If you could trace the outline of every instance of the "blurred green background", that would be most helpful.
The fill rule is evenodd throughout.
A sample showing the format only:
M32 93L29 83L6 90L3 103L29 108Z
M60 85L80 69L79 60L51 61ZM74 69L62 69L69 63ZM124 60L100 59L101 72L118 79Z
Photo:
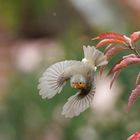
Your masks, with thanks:
M90 40L101 32L112 31L124 34L129 36L132 32L140 30L140 1L136 0L62 0L61 1L55 0L0 0L0 140L125 140L136 131L140 129L140 124L139 120L140 116L140 101L138 100L127 114L124 110L127 103L128 97L134 85L136 76L140 68L137 66L133 66L128 69L123 70L119 77L116 85L114 85L116 90L111 89L111 94L104 93L104 89L108 87L103 87L107 81L102 82L99 80L98 85L98 89L102 95L98 98L98 102L90 109L84 112L79 116L72 119L67 119L61 115L61 111L64 104L69 96L73 95L76 92L70 88L69 84L65 87L62 93L50 100L43 100L38 94L37 86L39 78L44 70L50 65L60 60L71 59L81 60L83 56L82 45L94 45L97 43ZM122 53L113 59L109 64L108 69L112 66L113 63L129 52L125 53ZM109 105L104 109L107 104ZM107 95L109 97L103 97Z

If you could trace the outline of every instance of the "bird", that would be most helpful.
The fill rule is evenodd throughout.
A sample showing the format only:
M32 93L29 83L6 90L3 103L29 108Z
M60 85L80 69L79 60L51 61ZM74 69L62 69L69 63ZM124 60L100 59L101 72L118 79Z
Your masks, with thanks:
M41 95L43 99L48 98L46 99L50 99L61 92L67 81L70 80L70 86L73 88L78 90L78 92L70 97L69 97L67 101L64 105L62 111L62 115L63 115L68 118L72 118L79 115L80 113L84 111L91 106L94 96L96 89L96 82L95 78L96 72L97 67L105 65L108 63L107 58L102 52L98 50L93 46L83 46L84 57L81 61L73 60L66 60L59 62L56 63L47 68L40 78L39 79L38 90L39 88L39 95Z

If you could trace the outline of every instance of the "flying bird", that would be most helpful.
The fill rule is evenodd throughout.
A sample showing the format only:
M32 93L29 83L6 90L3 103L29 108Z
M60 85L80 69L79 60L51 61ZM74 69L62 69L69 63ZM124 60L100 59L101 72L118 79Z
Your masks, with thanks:
M39 81L38 87L39 91L39 95L41 95L43 99L44 98L48 98L49 99L55 96L56 94L61 92L66 83L66 81L70 80L70 86L73 88L78 89L78 92L74 95L70 97L63 107L62 114L66 117L73 118L71 117L77 116L82 112L86 110L91 104L93 100L95 92L96 85L95 84L95 76L96 68L99 66L105 65L108 63L105 55L94 47L88 46L83 46L84 56L84 57L81 61L71 60L67 60L55 63L48 68L46 70L43 74Z

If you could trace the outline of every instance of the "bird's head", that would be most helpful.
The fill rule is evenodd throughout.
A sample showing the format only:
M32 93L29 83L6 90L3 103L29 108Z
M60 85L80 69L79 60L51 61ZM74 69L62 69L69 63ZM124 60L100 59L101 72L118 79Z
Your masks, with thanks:
M86 83L86 78L83 76L79 74L72 76L70 80L71 87L77 89L86 89L87 81Z

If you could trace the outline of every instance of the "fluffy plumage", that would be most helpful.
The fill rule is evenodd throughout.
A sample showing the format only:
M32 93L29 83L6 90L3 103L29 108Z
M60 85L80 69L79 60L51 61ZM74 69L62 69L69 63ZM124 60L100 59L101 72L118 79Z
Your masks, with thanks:
M66 116L67 117L71 117L77 116L82 112L86 110L91 104L92 103L95 92L95 71L96 67L107 64L107 62L106 58L103 53L94 48L94 47L87 46L89 47L83 47L84 53L84 58L82 61L78 61L72 60L59 62L49 67L43 74L39 81L38 89L40 90L39 93L42 97L42 98L46 98L50 99L58 93L60 93L66 82L66 81L70 79L71 85L79 83L84 82L85 86L86 87L81 88L76 94L70 97L66 103L63 108L62 114Z

